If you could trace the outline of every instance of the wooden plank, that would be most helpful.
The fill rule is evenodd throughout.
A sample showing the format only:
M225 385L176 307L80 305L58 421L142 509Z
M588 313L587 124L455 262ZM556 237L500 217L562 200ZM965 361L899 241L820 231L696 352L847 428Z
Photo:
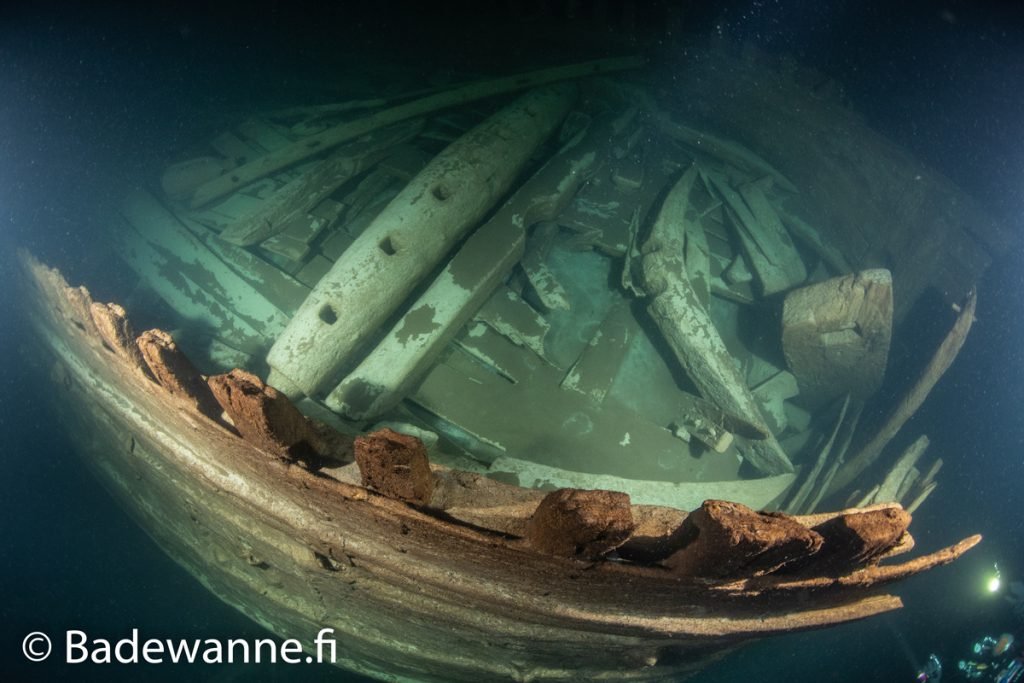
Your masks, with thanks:
M110 220L113 246L121 257L143 281L157 293L163 301L181 316L186 324L200 328L207 334L214 335L229 346L251 354L263 354L270 340L265 338L250 325L233 314L231 310L223 306L184 273L171 253L152 244L141 236L132 225L118 215Z
M739 191L756 220L760 230L752 234L761 250L771 262L783 269L794 283L798 284L806 281L807 275L805 266L788 232L758 183L748 183L740 186Z
M479 322L471 322L466 329L455 337L454 342L458 347L497 373L514 383L528 380L541 361L484 324Z
M569 295L548 266L546 260L553 240L558 230L557 224L548 222L536 225L531 232L527 240L526 249L520 264L537 302L546 311L570 309Z
M166 259L203 288L214 299L267 338L271 339L284 330L289 319L261 293L241 278L212 252L171 213L146 191L136 190L127 197L121 208L121 215L134 226L141 236L166 255Z
M255 289L259 291L272 303L289 317L302 304L311 289L247 249L240 248L220 240L216 234L188 218L181 218L185 224L218 258Z
M611 309L563 380L560 385L563 389L575 391L598 403L604 401L613 383L634 335L637 330L637 324L627 304L621 303Z
M714 187L725 203L729 217L741 245L757 277L763 296L786 290L794 284L786 270L771 261L763 251L754 235L760 232L756 218L747 206L741 195L732 188L724 177L712 172L702 170L702 175L710 185Z
M546 359L545 340L551 326L540 314L508 287L499 287L475 315L474 319L485 323L497 332L508 338L515 343L531 350L541 358Z
M792 193L800 192L793 183L764 159L745 147L731 140L722 139L705 131L700 131L671 120L664 112L657 112L654 118L657 124L664 133L697 152L717 157L729 165L756 176L770 175L779 186Z
M192 198L192 206L198 208L251 182L382 127L428 113L504 93L575 78L642 66L644 60L634 57L591 61L587 63L554 68L469 84L396 106L357 120L343 123L318 134L301 139L285 148L266 155L241 168L237 168L201 186Z
M266 152L273 152L278 151L290 145L293 141L266 122L255 118L251 118L246 120L237 127L237 131L246 139Z
M711 481L735 478L738 464L735 458L710 457L696 458L689 454L688 445L665 429L652 424L611 398L599 405L580 393L559 389L559 372L541 364L530 381L513 384L494 373L464 368L473 361L454 355L434 367L411 398L417 404L489 445L515 457L579 472L597 472L633 478L663 478L668 474L681 480Z
M343 147L302 173L296 175L263 203L239 212L233 224L223 232L223 238L240 246L251 246L283 230L291 220L304 216L315 206L335 192L341 186L378 162L393 145L412 136L419 128L419 122L412 122L387 129Z

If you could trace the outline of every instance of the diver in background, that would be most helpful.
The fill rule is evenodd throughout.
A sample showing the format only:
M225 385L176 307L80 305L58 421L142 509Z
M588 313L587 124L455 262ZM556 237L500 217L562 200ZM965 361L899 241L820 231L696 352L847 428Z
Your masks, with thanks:
M992 683L1024 683L1024 644L1009 633L1004 633L997 639L988 635L974 643L972 650L973 658L966 660L961 660L954 675L955 681L978 681ZM937 683L942 680L942 665L937 655L932 654L918 673L915 680L919 683Z
M973 681L990 681L996 683L1024 683L1024 650L1021 643L1011 633L1004 633L997 639L987 635L973 645L973 658L969 660L961 660L957 665L962 680ZM921 680L939 680L926 678Z
M934 683L941 681L942 669L941 663L936 654L931 654L928 659L925 665L918 673L916 679L920 683L924 683L927 681Z

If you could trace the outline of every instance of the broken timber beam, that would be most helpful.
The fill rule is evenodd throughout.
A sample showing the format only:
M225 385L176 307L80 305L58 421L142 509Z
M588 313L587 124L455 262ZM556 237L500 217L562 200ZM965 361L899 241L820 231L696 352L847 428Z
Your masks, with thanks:
M569 201L602 159L610 129L608 122L594 122L586 134L566 145L516 191L512 198L469 238L444 269L377 346L327 397L326 402L331 409L357 419L367 419L379 415L396 404L424 374L445 345L488 299L524 254L527 227L554 218Z
M917 381L896 407L872 439L840 469L833 481L831 492L842 490L876 461L884 448L906 422L915 414L936 384L955 359L963 345L973 322L976 305L976 292L971 290L954 324Z
M701 306L697 295L687 277L684 260L684 236L683 221L687 211L688 197L698 175L697 166L688 169L668 195L642 249L641 266L644 288L650 299L648 309L678 360L703 396L724 411L745 419L767 434L765 440L752 440L745 454L752 465L765 474L779 474L793 471L792 464L770 431L757 403L746 386L707 311Z
M505 193L532 154L563 119L575 97L575 88L570 83L535 89L514 101L441 152L388 204L315 287L269 352L268 362L272 369L269 382L290 394L313 395L328 384L351 358L352 353L385 320L447 252Z
M283 187L253 211L246 212L219 234L224 241L240 246L248 246L259 243L283 230L292 219L309 211L343 184L373 165L389 154L396 145L415 136L422 127L422 121L412 121L364 138L336 151L324 160Z
M645 61L637 56L605 59L530 72L482 82L477 82L428 96L387 109L357 120L343 123L315 135L304 138L211 180L198 188L190 201L192 208L199 208L256 180L330 149L342 143L388 125L443 109L460 105L493 96L566 80L592 76L620 70L639 68Z

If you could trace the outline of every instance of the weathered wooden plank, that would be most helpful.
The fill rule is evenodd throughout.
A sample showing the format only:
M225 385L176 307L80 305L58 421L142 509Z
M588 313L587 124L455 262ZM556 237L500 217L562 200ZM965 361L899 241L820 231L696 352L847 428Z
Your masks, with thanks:
M289 316L298 308L308 295L310 289L284 271L272 265L252 252L222 241L212 232L196 222L186 217L181 219L194 235L201 240L218 258L255 289L264 294L266 298L284 313Z
M135 228L121 217L115 217L110 220L113 245L121 257L160 297L189 324L216 336L230 346L251 353L261 353L265 350L268 340L249 324L234 314L230 308L224 306L186 275L174 254L166 249L152 244L140 235Z
M800 282L803 278L794 279L794 275L784 266L773 262L765 252L758 240L764 241L758 221L745 202L742 196L733 189L726 178L714 172L701 170L707 182L721 196L726 205L728 214L742 248L755 272L763 295L768 295L783 291Z
M515 343L531 350L541 358L546 358L545 339L550 329L550 325L545 318L508 287L499 287L474 316L474 319L485 323L497 332L508 338Z
M662 427L651 423L611 398L598 405L587 396L559 388L559 371L541 364L528 382L511 383L494 373L465 366L477 362L454 355L433 368L412 396L412 401L489 445L511 456L579 472L599 473L625 477L656 479L669 471L681 480L711 481L735 478L738 462L733 458L712 457L696 458L691 455L687 444Z
M266 338L271 339L285 328L288 318L260 292L242 279L212 252L173 215L148 193L138 190L129 195L121 207L121 215L134 226L141 236L164 253L169 262L178 266L182 272L202 287L208 294Z
M541 361L493 330L482 322L472 322L454 338L454 344L477 360L513 383L528 381Z
M596 331L579 357L560 383L562 388L580 393L600 404L604 400L613 383L634 334L637 330L637 324L627 304L621 303L613 307Z
M300 220L314 207L347 181L373 165L386 155L391 147L415 135L421 125L417 122L411 122L388 129L354 142L336 151L323 161L297 176L266 200L240 211L235 221L221 233L222 239L241 246L248 246L262 241L283 230L294 220Z
M193 207L200 207L257 179L327 150L337 145L382 127L441 109L504 93L580 77L642 66L643 61L637 58L625 58L597 60L586 63L536 71L480 83L475 83L432 95L379 112L358 120L344 123L320 133L300 140L286 148L263 156L248 164L203 185L196 191L191 203Z
M762 190L760 184L755 182L741 185L739 191L755 219L759 228L756 232L751 228L751 234L757 243L759 248L772 263L783 269L790 281L796 284L804 282L807 277L806 268L790 236L773 207Z

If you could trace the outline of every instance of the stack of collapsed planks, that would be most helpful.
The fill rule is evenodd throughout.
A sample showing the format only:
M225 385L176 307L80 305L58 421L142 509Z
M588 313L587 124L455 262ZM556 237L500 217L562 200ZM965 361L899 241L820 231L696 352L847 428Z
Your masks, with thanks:
M870 466L886 444L872 441L847 463L846 451L858 443L857 416L884 376L892 324L892 285L887 270L854 271L802 215L799 189L769 162L736 142L683 124L630 84L591 77L639 67L635 59L618 59L541 71L404 98L285 110L249 120L211 142L209 149L164 171L161 196L139 191L127 199L115 226L121 255L178 314L201 366L211 371L245 366L310 412L333 412L335 422L356 433L382 421L420 436L441 433L443 450L462 466L520 484L627 490L638 502L694 509L707 497L807 513ZM934 488L935 466L923 477L908 455L882 483L853 502L922 501ZM771 311L783 309L783 329L745 331ZM892 437L909 415L902 414L887 427ZM913 414L929 387L902 410Z

